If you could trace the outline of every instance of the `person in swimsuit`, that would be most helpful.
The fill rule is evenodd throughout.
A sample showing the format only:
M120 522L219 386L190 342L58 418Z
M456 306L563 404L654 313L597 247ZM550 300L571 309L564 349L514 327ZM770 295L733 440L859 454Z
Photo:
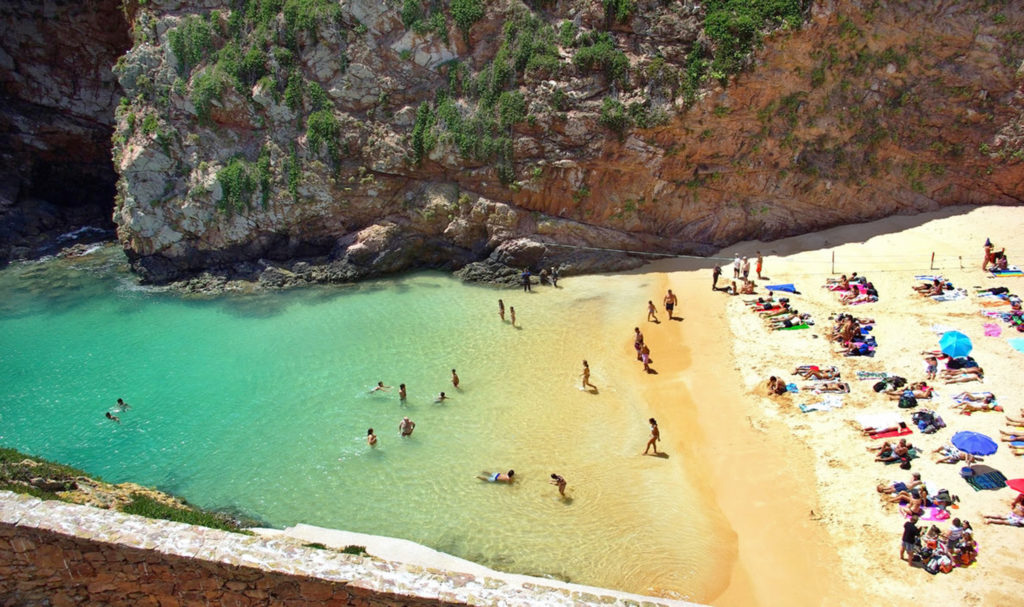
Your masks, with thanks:
M670 288L664 298L663 304L670 320L674 319L673 314L673 310L677 303L677 298Z
M597 388L590 381L590 372L589 365L587 360L583 360L582 381L581 390L585 390L588 386L593 388Z
M644 342L644 337L639 328L635 326L634 345L638 361L642 359L641 353Z
M434 402L437 403L444 401L448 399L445 392L440 392L438 396L435 400Z
M120 419L116 416L112 415L109 411L105 413L106 418L107 418L118 423L120 423Z
M493 483L498 482L502 482L510 484L512 483L515 475L514 470L510 470L506 473L496 472L497 473L484 472L480 475L477 476L478 479Z
M515 308L510 306L510 313L511 323L514 327L516 323L516 317Z
M641 350L641 361L643 362L644 372L650 373L651 371L650 366L651 360L649 347L644 343Z
M747 280L749 276L750 268L750 263L748 258L744 256L742 259L742 279Z
M399 426L400 433L402 437L406 437L411 436L413 432L416 425L415 422L411 421L408 417L404 417Z
M367 443L370 447L374 447L377 445L378 439L374 433L373 428L369 428L367 432Z
M406 386L403 382L402 384L400 384L399 394L400 402L402 402L406 401L407 394L406 391Z
M982 515L985 520L986 524L993 524L1015 526L1020 527L1024 527L1024 504L1017 503L1006 516L990 515Z
M116 409L119 411L125 411L131 408L128 404L124 402L122 398L117 398Z
M719 265L715 265L713 271L713 284L712 288L715 292L717 289L717 282L722 273L722 269Z
M647 318L648 322L653 322L657 323L659 322L656 315L656 307L650 299L648 302L648 314Z
M499 316L502 321L506 320L505 319L505 307L502 299L499 299L498 302Z
M559 492L562 497L565 497L565 490L567 483L565 479L561 476L555 473L552 473L550 483L557 486Z
M457 388L459 387L459 383L460 381L455 369L453 367L452 372L452 382L454 387Z
M645 455L647 454L649 449L653 447L653 454L656 455L658 454L656 443L660 438L660 432L655 418L650 418L649 421L651 428L651 435L643 453Z
M758 279L760 280L764 279L762 277L763 257L760 251L757 251L756 268L756 274Z
M381 391L389 391L392 387L384 385L382 381L379 381L375 387L370 390L370 393Z

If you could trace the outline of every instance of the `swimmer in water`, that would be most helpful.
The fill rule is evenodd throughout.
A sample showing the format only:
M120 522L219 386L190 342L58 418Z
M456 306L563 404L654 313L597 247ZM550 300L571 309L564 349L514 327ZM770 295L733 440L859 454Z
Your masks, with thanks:
M445 392L440 392L440 393L436 399L435 398L435 403L438 403L448 399Z
M414 430L416 424L407 417L404 417L399 426L400 433L402 437L406 437L411 436Z
M119 411L125 411L131 408L131 407L120 398L117 399L116 409Z
M112 415L109 411L105 413L106 418L107 418L118 423L120 423L120 419L116 416Z
M379 381L375 387L370 390L370 394L377 391L389 391L392 387L384 385L382 381Z
M367 443L370 447L374 447L377 445L378 439L374 433L373 428L369 428L367 432Z
M497 472L497 473L484 472L480 475L477 476L478 479L490 482L501 482L511 484L514 478L514 470L510 470L506 473Z
M404 383L400 384L399 393L399 397L401 402L407 401L406 400L407 395L406 390L406 386Z

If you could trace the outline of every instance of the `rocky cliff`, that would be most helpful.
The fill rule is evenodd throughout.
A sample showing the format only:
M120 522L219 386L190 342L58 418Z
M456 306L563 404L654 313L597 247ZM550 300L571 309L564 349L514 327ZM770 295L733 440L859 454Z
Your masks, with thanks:
M508 267L559 264L567 271L633 266L639 260L580 248L703 253L747 237L767 239L834 225L956 204L1014 204L1024 200L1024 5L1010 1L734 0L679 1L645 0L384 0L149 0L125 5L134 44L114 68L125 95L117 109L113 156L120 178L114 215L121 243L144 278L161 282L213 268L218 275L241 275L271 283L346 280L419 266L458 268L468 277L511 276Z
M110 138L114 129L114 108L122 93L111 70L115 60L131 47L127 23L116 0L81 2L74 0L12 0L0 4L0 150L0 261L34 255L63 232L90 226L112 235L111 206L117 177L111 161Z

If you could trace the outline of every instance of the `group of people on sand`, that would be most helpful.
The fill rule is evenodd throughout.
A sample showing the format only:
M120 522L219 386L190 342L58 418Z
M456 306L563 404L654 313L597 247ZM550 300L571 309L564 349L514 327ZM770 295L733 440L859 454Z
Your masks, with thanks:
M1009 267L1008 259L1005 253L1005 247L997 251L990 239L986 239L984 246L984 257L982 269L986 271L1006 271Z
M108 410L105 414L106 418L119 424L121 421L119 417L114 413L121 413L132 408L121 398L118 398L115 405L112 410Z
M557 287L559 275L558 269L553 266L548 269L541 268L538 276L539 284L542 285L547 282L553 287ZM520 279L524 292L532 292L532 274L529 268L523 268Z

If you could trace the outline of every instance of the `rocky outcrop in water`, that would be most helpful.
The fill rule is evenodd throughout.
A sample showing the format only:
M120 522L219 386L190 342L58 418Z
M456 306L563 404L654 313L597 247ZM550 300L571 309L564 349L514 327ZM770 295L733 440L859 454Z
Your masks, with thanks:
M769 239L840 224L958 204L1016 204L1024 197L1024 7L1014 2L821 0L788 5L778 13L749 15L750 3L631 1L444 0L437 3L355 0L153 0L126 4L134 44L114 68L123 91L112 153L120 177L114 215L122 245L142 277L158 283L204 272L280 286L308 280L344 281L415 267L464 268L464 276L500 280L514 264L560 265L567 273L638 265L642 259L606 250L706 253L741 239Z

